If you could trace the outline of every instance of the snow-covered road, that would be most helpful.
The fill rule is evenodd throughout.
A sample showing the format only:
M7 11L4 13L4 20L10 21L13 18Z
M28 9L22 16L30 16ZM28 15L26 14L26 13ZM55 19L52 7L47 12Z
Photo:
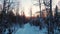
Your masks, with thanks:
M47 31L47 29L45 28L41 30L39 30L39 25L38 27L34 26L32 26L28 23L26 24L25 24L24 28L19 28L18 31L14 34L45 34Z

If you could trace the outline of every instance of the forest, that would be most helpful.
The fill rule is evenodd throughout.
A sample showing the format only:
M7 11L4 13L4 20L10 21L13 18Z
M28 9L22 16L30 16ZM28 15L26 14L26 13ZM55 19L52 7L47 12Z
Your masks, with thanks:
M39 12L36 12L36 14L39 13L39 15L37 15L36 17L32 16L32 10L30 9L30 17L26 17L25 13L25 14L23 9L21 13L22 15L19 15L19 11L20 9L19 9L19 2L15 2L10 0L3 0L3 5L2 8L0 6L1 10L0 10L0 34L16 34L17 30L20 28L22 28L23 29L25 25L26 25L27 28L32 27L30 30L31 31L33 27L32 26L38 27L39 31L38 34L41 34L41 33L39 33L40 32L46 28L45 32L43 32L42 34L44 33L44 34L60 34L60 12L59 11L60 11L59 7L57 5L55 6L54 12L53 12L53 10L52 10L52 0L49 1L49 2L43 1L43 3L45 7L45 10L41 10L41 3L40 3L40 0L38 1L39 4L38 6L39 6L40 11ZM17 12L14 14L13 9L15 9L14 5L16 5L17 7L15 11ZM32 32L31 34L34 34L35 32ZM46 11L46 14L43 12ZM29 24L29 25L26 25L26 24ZM29 31L28 29L25 29ZM23 32L24 34L26 34ZM21 34L20 32L19 34ZM33 4L36 5L36 4ZM55 13L53 14L53 13ZM45 15L47 15L45 16ZM11 2L10 1L11 1ZM30 25L30 26L29 25Z

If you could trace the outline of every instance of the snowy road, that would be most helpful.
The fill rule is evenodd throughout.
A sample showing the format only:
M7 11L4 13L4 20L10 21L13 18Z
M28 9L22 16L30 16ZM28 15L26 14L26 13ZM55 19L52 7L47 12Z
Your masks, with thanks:
M17 29L19 30L14 34L45 34L47 31L47 29L45 28L41 30L39 30L39 27L34 26L30 26L29 22L28 24L25 24L24 28Z

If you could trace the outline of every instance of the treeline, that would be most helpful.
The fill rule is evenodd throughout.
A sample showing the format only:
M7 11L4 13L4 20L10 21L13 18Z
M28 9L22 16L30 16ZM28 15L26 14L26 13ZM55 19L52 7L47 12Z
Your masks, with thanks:
M54 10L54 15L52 14L52 16L50 15L50 13L47 14L47 16L44 19L43 17L39 17L38 15L36 19L31 19L30 24L34 26L39 26L40 29L41 30L46 27L48 32L46 34L56 34L56 33L59 34L58 32L60 32L60 12L58 11L59 9L58 9L58 6L56 6L55 10ZM48 11L46 10L48 13L50 10ZM56 32L56 29L58 32ZM52 13L53 13L53 12ZM50 16L49 15L50 15Z

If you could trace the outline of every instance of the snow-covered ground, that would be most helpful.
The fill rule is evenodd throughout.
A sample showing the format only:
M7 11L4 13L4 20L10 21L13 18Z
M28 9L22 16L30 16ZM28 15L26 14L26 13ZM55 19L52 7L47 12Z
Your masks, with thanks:
M21 28L21 26L20 28L18 24L11 27L11 30L13 30L12 34L47 34L48 32L46 27L45 27L40 30L39 27L40 26L32 26L28 23L26 24ZM56 29L54 29L54 34L59 34L59 31ZM7 34L9 32L7 28L6 31L4 34L6 33Z
M36 26L32 26L28 23L24 25L24 28L19 28L18 31L14 34L45 34L47 31L47 29L45 28L41 30L39 29L39 25L37 28Z

